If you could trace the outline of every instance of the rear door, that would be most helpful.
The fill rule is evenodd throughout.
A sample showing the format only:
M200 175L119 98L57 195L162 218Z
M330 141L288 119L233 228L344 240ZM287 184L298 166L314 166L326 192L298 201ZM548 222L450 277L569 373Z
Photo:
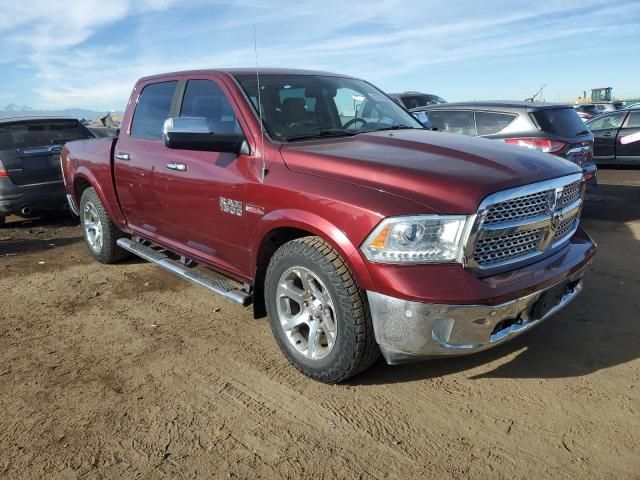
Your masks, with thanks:
M617 135L616 152L616 159L625 163L630 162L635 163L640 161L640 110L629 112L627 117Z
M606 114L588 122L588 126L594 135L594 158L596 161L601 160L614 160L616 152L616 139L618 131L627 115L627 111L619 111Z
M56 182L62 181L59 156L62 147L67 141L92 138L93 134L76 119L32 119L0 124L0 160L10 180L17 185L29 185Z
M121 133L116 144L114 163L114 175L120 205L130 227L153 238L165 237L168 229L164 214L164 200L157 186L158 175L162 175L173 154L163 143L163 122L171 115L174 98L180 77L175 77L139 85L140 90L136 99L133 117L125 131Z

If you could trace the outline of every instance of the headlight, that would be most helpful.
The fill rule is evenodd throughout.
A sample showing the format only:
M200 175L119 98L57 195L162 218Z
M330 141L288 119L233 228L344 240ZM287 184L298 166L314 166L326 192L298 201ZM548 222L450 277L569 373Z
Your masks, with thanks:
M417 264L424 263L462 262L464 244L467 225L471 223L468 216L456 216L424 215L422 216L390 217L382 221L367 238L360 248L368 260L373 262L402 264L409 263Z

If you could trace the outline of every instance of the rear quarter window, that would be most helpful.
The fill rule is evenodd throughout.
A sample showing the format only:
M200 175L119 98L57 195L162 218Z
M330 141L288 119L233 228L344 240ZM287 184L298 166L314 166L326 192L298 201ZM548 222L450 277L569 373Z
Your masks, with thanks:
M496 112L475 112L476 119L477 135L481 136L494 134L498 133L508 126L518 115Z
M95 136L78 121L74 119L67 120L44 120L20 122L4 124L0 124L0 150L20 149L62 144L68 141L90 138Z
M429 119L433 127L440 131L471 136L476 136L474 117L473 111L461 110L429 110L428 115Z
M561 108L557 109L543 109L532 112L531 115L541 130L551 134L568 137L574 137L580 134L586 135L588 132L583 122L573 108Z

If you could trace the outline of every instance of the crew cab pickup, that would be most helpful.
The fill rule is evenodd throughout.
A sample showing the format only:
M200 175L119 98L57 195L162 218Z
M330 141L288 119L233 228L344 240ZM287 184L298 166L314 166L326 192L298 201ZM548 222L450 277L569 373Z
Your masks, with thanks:
M370 83L351 77L323 72L277 69L229 69L179 72L143 78L134 86L118 138L67 142L60 156L70 207L79 214L90 253L101 263L114 263L132 253L245 307L252 304L255 318L268 315L272 331L283 354L302 373L327 383L339 382L369 367L381 353L389 365L438 356L469 354L498 345L535 326L572 301L581 290L583 276L596 251L594 243L579 225L585 185L580 168L570 162L547 154L489 140L428 131L413 116ZM362 101L369 105L364 117Z

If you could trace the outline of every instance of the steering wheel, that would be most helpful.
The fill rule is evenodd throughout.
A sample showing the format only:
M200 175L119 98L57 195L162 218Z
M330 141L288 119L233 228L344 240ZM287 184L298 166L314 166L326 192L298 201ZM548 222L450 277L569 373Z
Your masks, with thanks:
M350 120L345 124L343 126L344 129L347 129L353 125L359 122L362 123L362 126L365 126L368 122L364 119L360 117L356 117Z

